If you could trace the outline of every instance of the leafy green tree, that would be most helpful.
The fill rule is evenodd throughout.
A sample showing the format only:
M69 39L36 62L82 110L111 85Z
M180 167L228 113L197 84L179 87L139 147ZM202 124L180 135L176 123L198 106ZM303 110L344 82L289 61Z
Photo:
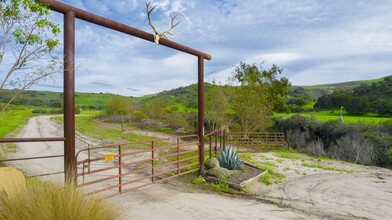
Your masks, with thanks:
M362 114L366 113L370 111L370 103L366 98L362 97L354 97L346 104L345 108L347 112L357 114Z
M340 106L344 106L345 107L350 103L352 102L353 96L349 91L336 91L329 95L324 95L320 97L314 107L317 108L321 109L325 109L340 108Z
M161 100L151 100L153 101L146 102L142 107L143 110L150 118L159 120L160 119L164 119L167 113L166 110L166 108L168 104L164 102Z
M148 116L143 112L139 110L135 110L137 111L133 111L131 114L131 120L134 122L139 122L143 120L144 119L148 119Z
M272 124L272 116L274 110L287 111L287 107L284 102L284 97L287 95L290 84L286 78L278 78L278 75L282 73L282 69L275 65L274 65L269 69L265 69L260 65L252 64L252 65L241 62L240 66L236 67L232 77L229 79L240 86L236 87L235 96L233 102L233 109L241 130L248 137L248 133L258 130L264 130Z
M51 76L60 69L61 63L52 53L59 43L57 36L60 32L59 25L53 22L49 19L50 10L43 5L33 0L0 0L0 34L1 38L0 45L0 93L6 88L12 88L16 89L2 110L6 110L9 105L23 90L27 89L41 80L46 79Z
M228 120L227 113L226 113L229 105L228 104L228 98L226 94L224 92L224 88L217 85L213 84L209 86L206 92L205 101L205 123L206 123L209 130L213 131L221 127L226 124Z
M128 114L130 111L130 104L129 100L128 100L123 97L119 96L115 96L107 102L104 108L105 114L108 115L120 115L121 117L121 130L124 130L124 116Z

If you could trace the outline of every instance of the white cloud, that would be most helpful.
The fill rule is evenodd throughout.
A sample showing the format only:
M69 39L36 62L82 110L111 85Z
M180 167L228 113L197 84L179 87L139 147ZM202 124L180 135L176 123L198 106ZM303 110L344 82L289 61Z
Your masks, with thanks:
M178 13L178 18L182 20L179 26L175 28L172 40L211 54L214 59L205 62L206 81L214 79L223 83L241 61L251 63L264 61L266 69L273 63L284 69L283 74L295 84L314 84L379 77L392 74L392 13L392 4L387 0L382 0L378 2L354 0L338 1L305 0L301 1L281 0L218 0L214 1L200 0L156 0L151 4L158 4L153 16L154 23L159 30L167 29L170 25L169 13ZM83 22L77 21L77 60L89 71L77 70L77 88L98 92L119 92L130 95L146 94L197 82L197 58L161 46L157 47L152 43ZM146 16L144 0L130 0L108 1L86 0L82 1L62 0L67 3L150 32ZM61 16L55 16L57 21L62 22ZM61 80L55 85L61 85Z
M307 70L299 73L289 78L293 85L308 85L323 84L350 81L370 79L379 78L385 76L385 72L391 71L390 63L386 61L377 64L364 62L358 62L358 60L345 60L344 62L340 62L330 63L314 67Z
M252 63L259 63L263 61L267 64L275 64L284 65L290 63L294 61L297 61L303 58L303 55L297 53L285 52L278 52L274 53L270 53L260 54L250 58L245 62Z

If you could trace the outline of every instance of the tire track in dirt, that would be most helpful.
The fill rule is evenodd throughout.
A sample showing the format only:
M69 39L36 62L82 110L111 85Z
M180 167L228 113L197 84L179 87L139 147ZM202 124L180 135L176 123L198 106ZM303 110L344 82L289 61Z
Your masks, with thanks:
M280 205L323 217L338 219L392 219L392 204L391 193L387 193L392 190L392 174L386 169L387 173L382 175L382 181L373 173L365 175L361 174L341 173L328 173L305 176L300 178L288 180L282 185L280 190L274 190L264 194L264 197L280 201Z

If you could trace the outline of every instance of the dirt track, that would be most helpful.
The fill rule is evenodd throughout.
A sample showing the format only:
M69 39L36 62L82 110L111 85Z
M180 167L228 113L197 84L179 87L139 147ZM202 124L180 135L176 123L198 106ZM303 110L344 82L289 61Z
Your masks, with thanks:
M267 187L261 186L257 183L251 186L256 197L265 199L270 201L274 201L281 206L290 208L321 217L336 219L392 219L392 170L377 167L373 167L358 165L341 161L329 160L319 160L303 155L303 159L296 160L279 158L273 153L257 154L261 157L267 158L271 161L281 161L275 171L285 174L286 178L280 184ZM322 168L313 168L304 166L303 163L312 164L316 164L324 167L333 168L332 170L326 170Z
M37 117L30 118L28 123L17 137L23 138L52 137L63 137L63 127L51 120L52 116L39 116ZM28 143L16 143L16 152L7 155L8 158L18 158L35 157L55 155L63 155L64 151L63 142L30 142ZM59 158L40 159L10 162L7 165L16 167L24 171L25 174L29 176L37 175L47 173L63 172L64 162L63 157L57 157ZM95 143L94 139L78 135L76 146L80 148L86 147L88 143ZM52 175L45 178L54 179L58 181L63 181L63 173L58 175Z
M256 181L250 184L251 194L248 198L225 196L214 192L202 191L187 183L174 179L167 183L155 185L135 192L122 195L109 200L123 208L124 214L124 219L258 219L392 219L392 171L375 167L368 167L336 161L314 161L314 159L305 157L301 160L284 159L276 157L274 153L253 154L253 160L262 162L267 159L276 163L276 171L284 173L286 177L281 184L274 184L268 187ZM47 116L33 117L18 137L62 137L62 129ZM25 143L17 144L17 152L9 155L9 157L22 157L63 154L63 142L48 142L46 143ZM35 160L27 162L15 162L11 164L21 169L29 175L46 172L62 171L63 161L62 157L53 159ZM332 166L351 171L350 173L332 170L305 167L301 164L305 162L318 163L328 166ZM78 142L77 146L84 146L83 142Z

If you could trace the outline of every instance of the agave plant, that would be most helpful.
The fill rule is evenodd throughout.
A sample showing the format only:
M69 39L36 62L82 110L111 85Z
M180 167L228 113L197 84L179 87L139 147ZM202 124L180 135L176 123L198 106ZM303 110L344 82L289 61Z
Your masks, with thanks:
M220 150L220 155L219 153L218 159L220 166L231 170L240 169L242 169L244 164L244 163L241 158L237 155L237 150L231 146L227 146Z

